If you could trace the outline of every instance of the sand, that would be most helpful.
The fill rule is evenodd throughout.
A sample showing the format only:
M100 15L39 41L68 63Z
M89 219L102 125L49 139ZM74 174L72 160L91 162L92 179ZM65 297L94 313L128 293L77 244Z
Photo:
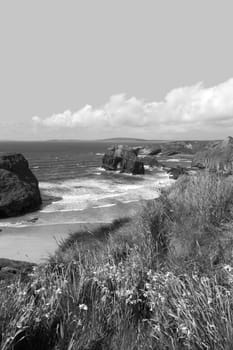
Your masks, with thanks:
M55 252L58 247L58 243L67 238L69 234L83 230L90 230L106 223L110 223L115 219L131 216L135 215L140 209L142 204L141 202L132 202L104 208L92 208L87 211L77 212L51 213L44 221L44 214L36 213L27 214L24 216L0 221L0 258L4 258L37 263L45 263L47 258ZM8 227L9 220L13 225ZM35 219L34 223L29 221Z
M102 224L104 224L99 222L95 223L94 222L89 224L85 223L63 224L43 225L39 226L17 227L7 227L1 228L0 237L0 257L5 258L36 263L43 263L48 259L49 255L53 254L58 247L58 243L67 238L70 233L74 232L78 232L84 229L92 230Z

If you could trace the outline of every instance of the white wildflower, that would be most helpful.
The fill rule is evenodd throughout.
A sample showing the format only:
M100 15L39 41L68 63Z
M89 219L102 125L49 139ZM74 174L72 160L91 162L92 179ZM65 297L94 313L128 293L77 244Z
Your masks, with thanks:
M81 310L87 311L88 309L87 305L85 304L80 304L79 307L80 311Z

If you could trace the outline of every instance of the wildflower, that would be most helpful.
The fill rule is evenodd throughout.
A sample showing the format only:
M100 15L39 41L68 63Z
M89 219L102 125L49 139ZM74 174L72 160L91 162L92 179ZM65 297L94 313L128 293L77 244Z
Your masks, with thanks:
M22 291L20 292L19 293L20 296L25 296L27 294L26 291Z
M61 288L57 288L56 292L57 296L58 294L62 294L62 292Z
M145 283L145 287L146 289L150 289L151 288L151 284L149 283Z
M181 325L179 328L182 334L188 336L189 337L191 333L190 331L186 325Z
M226 272L231 272L233 268L229 265L226 265L222 268L224 268L224 270L228 271Z
M153 326L153 330L156 332L160 332L161 330L160 325L158 324Z
M23 328L23 326L22 322L19 321L16 325L16 326L18 329Z
M88 309L87 305L85 304L80 304L79 307L80 311L81 310L87 311Z

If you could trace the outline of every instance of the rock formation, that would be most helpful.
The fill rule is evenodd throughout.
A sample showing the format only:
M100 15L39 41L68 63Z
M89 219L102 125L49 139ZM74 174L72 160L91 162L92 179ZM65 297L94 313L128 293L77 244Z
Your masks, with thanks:
M169 141L171 142L166 142L162 144L161 143L162 149L162 155L165 156L170 156L178 154L192 154L194 153L192 144L187 141Z
M233 173L233 138L229 136L224 140L219 142L215 142L202 151L198 152L194 157L192 163L192 167L205 168L213 171L229 173Z
M102 163L102 167L106 169L107 170L119 170L122 172L130 173L135 174L144 174L144 165L142 161L137 157L137 152L135 149L124 146L119 145L108 149L108 150L103 157Z
M7 154L5 155L0 155L0 218L15 216L38 209L41 204L41 198L37 180L36 178L29 168L28 162L23 155L19 154Z
M32 272L34 264L28 262L18 261L8 259L0 258L0 281L4 281L3 280L7 282L12 280L12 279L21 277L24 281L28 276L28 275Z
M138 148L138 155L141 156L154 156L160 153L161 153L162 150L160 146L158 145L159 146L147 147L142 147Z
M179 176L183 175L187 175L188 173L188 172L185 168L181 167L179 165L176 167L170 168L167 172L171 178L176 179L174 180L178 179Z

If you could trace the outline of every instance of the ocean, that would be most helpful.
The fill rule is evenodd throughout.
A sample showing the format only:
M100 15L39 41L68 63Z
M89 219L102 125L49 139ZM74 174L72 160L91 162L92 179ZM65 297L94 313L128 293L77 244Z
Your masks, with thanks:
M46 232L54 237L57 232L61 232L66 224L65 234L70 233L76 228L75 224L82 224L110 222L114 219L135 214L144 201L158 197L160 188L167 185L172 181L165 172L157 168L152 169L147 167L144 175L132 175L106 171L101 167L103 154L112 143L100 142L54 141L46 142L0 142L0 153L21 152L29 162L29 166L39 181L43 204L39 210L22 216L0 220L0 257L6 249L6 236L10 239L21 236L21 250L19 248L17 257L21 259L21 252L25 244L22 238L26 231L31 241L35 234L38 239L37 246L40 241L38 237L46 238ZM9 257L6 252L3 257ZM30 250L30 243L28 249Z

